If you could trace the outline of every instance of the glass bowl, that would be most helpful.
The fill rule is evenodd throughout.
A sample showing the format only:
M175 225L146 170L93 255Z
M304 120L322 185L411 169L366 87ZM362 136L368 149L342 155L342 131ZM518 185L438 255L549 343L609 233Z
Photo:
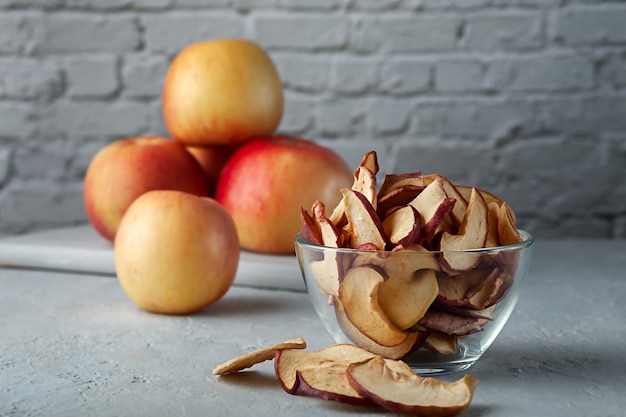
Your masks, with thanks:
M307 242L298 234L295 240L296 254L309 297L317 314L336 343L351 343L384 356L403 360L418 373L423 375L448 373L466 370L474 364L490 346L505 325L515 306L530 265L534 239L529 233L519 230L523 241L512 245L460 251L376 251L326 247ZM472 266L463 270L452 270L446 260L462 256Z

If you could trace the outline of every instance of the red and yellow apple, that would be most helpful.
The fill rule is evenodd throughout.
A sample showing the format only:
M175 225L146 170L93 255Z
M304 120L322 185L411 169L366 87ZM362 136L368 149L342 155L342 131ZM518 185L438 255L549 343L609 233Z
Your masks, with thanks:
M184 191L208 197L209 189L207 180L201 168L195 159L180 143L161 137L144 136L116 141L106 146L97 153L91 161L84 179L84 203L89 220L97 232L109 241L113 241L121 219L132 202L147 191L168 189Z
M218 180L215 198L232 216L236 226L242 248L263 253L282 254L294 253L294 239L299 229L299 219L301 208L311 207L315 200L327 201L331 208L341 199L340 188L352 186L353 180L353 173L342 158L332 150L305 139L282 136L271 136L254 139L241 146L232 156L224 167Z
M200 310L220 299L232 285L237 271L240 249L235 226L229 214L213 199L173 190L148 191L133 202L122 219L114 244L115 268L119 282L130 299L146 311L168 314L189 314Z
M165 123L172 137L184 144L197 146L218 145L237 145L254 137L270 135L277 129L283 114L283 88L277 69L266 51L253 42L243 39L219 39L193 43L182 50L172 62L165 77L162 96L162 110Z

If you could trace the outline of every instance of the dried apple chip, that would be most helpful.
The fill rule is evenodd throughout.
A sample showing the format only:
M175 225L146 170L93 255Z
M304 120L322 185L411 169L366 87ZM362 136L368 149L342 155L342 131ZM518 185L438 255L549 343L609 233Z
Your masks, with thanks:
M485 244L489 230L488 223L488 207L480 193L474 188L472 191L465 216L459 230L458 234L453 234L448 232L444 232L441 237L440 248L443 252L442 258L451 270L456 271L466 271L476 266L480 259L481 254L463 250L483 248Z
M379 304L378 295L378 288L388 277L383 269L375 265L367 264L350 269L345 275L339 288L339 294L338 298L341 302L348 318L362 333L377 343L384 346L394 346L399 344L407 338L407 333L394 325Z
M455 382L450 383L431 378L422 377L413 372L411 368L403 362L386 359L378 356L368 360L350 365L347 370L349 382L358 393L390 411L400 413L434 416L452 416L457 415L464 411L471 403L475 389L479 382L476 378L468 374Z
M306 349L306 342L301 338L289 340L277 344L259 349L229 360L221 364L214 368L213 373L215 375L223 375L236 372L250 367L254 365L274 358L277 351L287 349Z
M348 344L336 344L320 350L312 352L291 350L283 350L276 353L274 364L275 374L284 390L293 395L300 389L306 394L325 399L354 404L364 405L370 402L351 387L347 379L346 369L350 364L371 358L374 354L356 346Z

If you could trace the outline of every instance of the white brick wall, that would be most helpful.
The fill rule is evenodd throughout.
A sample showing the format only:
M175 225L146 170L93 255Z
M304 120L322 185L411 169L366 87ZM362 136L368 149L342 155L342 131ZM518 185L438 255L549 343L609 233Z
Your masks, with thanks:
M480 185L500 194L515 207L520 225L541 237L565 236L626 238L626 3L622 1L556 0L111 0L0 0L0 236L46 227L83 222L82 179L91 157L104 145L119 138L143 134L167 135L160 112L160 88L170 60L182 48L193 41L222 37L248 37L267 49L279 68L286 91L286 110L279 131L312 139L338 150L354 166L366 150L378 150L383 173L416 170L445 173L455 181Z

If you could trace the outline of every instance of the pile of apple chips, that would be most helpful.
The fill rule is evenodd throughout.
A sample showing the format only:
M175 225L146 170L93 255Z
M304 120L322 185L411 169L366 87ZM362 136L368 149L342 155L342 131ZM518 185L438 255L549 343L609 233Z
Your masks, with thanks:
M275 374L281 386L286 392L294 395L299 392L322 399L363 406L379 406L396 413L415 414L426 416L454 416L464 411L470 404L479 381L471 375L466 375L454 382L446 382L417 375L405 362L382 357L357 346L348 344L336 344L317 351L305 351L306 343L302 338L298 338L259 349L232 359L216 367L212 373L221 376L238 372L261 362L273 359Z
M523 240L515 225L515 215L506 203L492 194L477 188L454 184L442 175L417 172L387 175L379 189L375 178L379 169L376 152L365 154L354 174L352 189L341 189L342 199L331 212L322 201L316 201L309 212L302 208L300 219L301 238L305 241L326 247L358 249L359 251L324 251L322 259L308 259L310 271L318 288L334 309L339 325L353 343L373 353L392 359L402 358L419 348L425 348L440 354L456 354L458 338L480 331L492 319L497 304L507 293L514 279L519 259L519 250L475 250L518 243Z

